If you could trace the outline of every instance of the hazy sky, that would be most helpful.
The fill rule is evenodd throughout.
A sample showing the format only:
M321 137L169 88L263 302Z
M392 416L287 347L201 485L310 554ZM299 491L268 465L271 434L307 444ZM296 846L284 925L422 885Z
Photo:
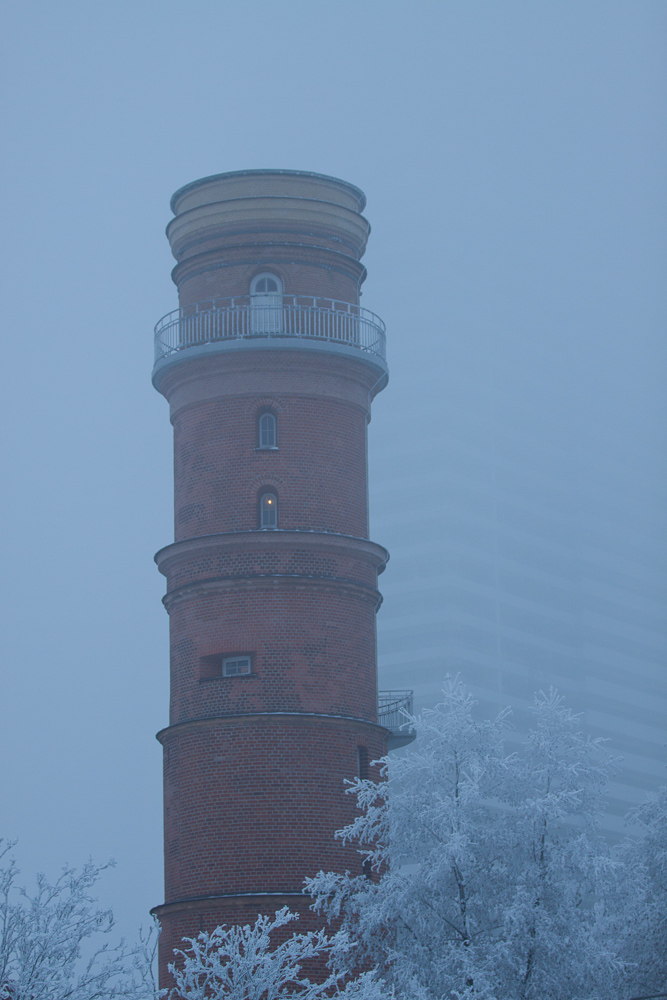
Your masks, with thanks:
M483 407L485 379L492 367L538 412L572 414L570 432L584 435L589 459L640 485L657 510L664 440L665 94L666 5L662 1L452 2L148 0L1 2L3 378L2 724L0 728L0 834L17 838L24 872L115 856L119 865L101 890L128 936L162 898L161 755L153 734L167 723L168 639L162 583L151 556L172 538L171 438L166 403L150 386L153 324L176 304L165 228L172 191L201 175L253 167L305 169L340 176L365 190L372 227L363 302L387 322L391 383L376 403L370 439L374 489L373 538L391 548L391 477L421 475L408 461L414 435L440 426L444 373L463 363ZM423 480L438 488L431 467Z

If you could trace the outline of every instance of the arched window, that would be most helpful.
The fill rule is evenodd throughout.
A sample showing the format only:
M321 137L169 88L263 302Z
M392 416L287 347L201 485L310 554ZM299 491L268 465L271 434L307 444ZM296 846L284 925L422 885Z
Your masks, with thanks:
M277 423L275 415L271 411L266 411L259 414L258 425L258 443L257 447L260 449L277 449Z
M283 289L282 282L278 276L269 272L257 274L252 280L250 287L250 298L251 302L250 317L251 333L258 335L269 335L282 332L283 326Z
M261 493L259 505L259 520L261 529L276 529L278 526L278 501L277 496L273 491Z
M276 294L281 294L281 285L280 280L274 275L267 273L256 276L251 283L251 295Z

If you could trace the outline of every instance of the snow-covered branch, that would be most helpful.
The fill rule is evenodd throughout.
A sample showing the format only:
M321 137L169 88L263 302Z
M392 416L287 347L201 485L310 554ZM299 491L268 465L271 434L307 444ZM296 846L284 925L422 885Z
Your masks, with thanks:
M154 995L154 984L140 948L127 949L122 941L114 944L108 939L114 928L112 911L99 909L91 892L100 875L109 865L96 865L90 860L79 870L67 866L53 883L42 874L37 875L35 892L31 893L16 883L20 872L10 854L13 844L6 842L0 852L0 1000L122 1000L140 1000Z
M189 1000L309 1000L332 1000L336 997L352 1000L386 1000L388 995L384 986L370 973L351 978L345 969L337 969L312 980L304 972L303 964L318 961L320 974L331 947L331 940L323 930L293 934L278 943L274 936L293 921L299 916L285 907L271 917L260 915L253 925L220 927L211 932L201 932L197 938L187 939L187 947L176 952L176 961L169 966L175 982L171 997Z

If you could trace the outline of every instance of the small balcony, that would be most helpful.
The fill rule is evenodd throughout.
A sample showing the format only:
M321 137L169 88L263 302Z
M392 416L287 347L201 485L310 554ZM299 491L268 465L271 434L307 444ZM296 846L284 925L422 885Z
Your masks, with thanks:
M380 691L378 695L378 723L391 731L388 740L388 749L393 750L411 743L415 738L415 734L409 725L409 719L413 714L413 692L409 690L395 691Z
M183 307L164 316L155 327L155 364L182 351L212 345L244 346L238 342L247 342L247 346L295 346L318 343L325 348L339 349L373 362L386 372L385 325L379 317L367 310L352 304L328 299L299 296L262 296L218 299Z

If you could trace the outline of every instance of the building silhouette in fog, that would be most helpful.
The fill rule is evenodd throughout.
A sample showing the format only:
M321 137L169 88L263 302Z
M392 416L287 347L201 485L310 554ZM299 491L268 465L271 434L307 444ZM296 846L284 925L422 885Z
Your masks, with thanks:
M479 701L478 711L487 717L506 705L513 707L513 740L520 740L530 724L529 708L535 691L555 686L574 710L583 713L582 729L609 740L608 751L623 758L610 788L605 827L613 836L625 831L625 812L665 782L667 698L667 569L663 518L640 439L620 456L594 439L595 421L570 412L556 373L552 396L544 400L546 379L535 377L532 391L524 370L521 386L499 347L496 358L480 358L462 350L452 365L438 370L438 393L412 401L385 399L372 449L373 529L392 550L392 573L384 589L385 605L378 623L380 680L388 685L401 676L413 687L418 708L436 703L444 673L458 673ZM442 331L442 337L456 337L456 331ZM403 423L394 414L403 407Z

